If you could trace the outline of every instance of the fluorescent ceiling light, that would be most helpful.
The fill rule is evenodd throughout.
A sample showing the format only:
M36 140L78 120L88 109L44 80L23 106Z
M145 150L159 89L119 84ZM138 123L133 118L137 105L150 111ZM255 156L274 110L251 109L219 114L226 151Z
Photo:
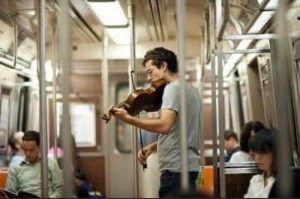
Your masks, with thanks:
M268 4L266 5L265 9L270 10L277 9L278 7L278 0L269 0Z
M272 17L273 16L275 12L273 11L263 11L260 15L256 21L249 30L248 33L259 33L259 32ZM239 60L241 58L242 54L232 54L228 59L224 67L224 75L227 76L232 69ZM240 50L244 50L247 49L252 41L253 40L242 40L238 45L236 49ZM277 3L273 2L279 2L275 0L270 0L269 4L273 6ZM263 2L258 0L258 1L260 4Z
M89 2L89 4L99 19L103 25L108 26L124 26L128 24L128 21L118 1L107 1L103 2Z
M250 29L248 33L258 33L270 19L271 19L275 12L273 11L263 11L255 22Z
M240 58L241 58L242 54L232 54L227 61L224 67L224 69L223 74L228 75L229 73L235 65Z
M236 49L240 50L244 50L247 49L252 41L253 40L245 39L247 40L242 40L238 45Z
M53 80L53 69L52 67L51 60L47 60L45 63L45 80L48 82L52 82Z
M269 1L264 9L271 10L272 9L276 9L278 6L278 0L269 0ZM262 5L262 2L263 4L265 0L257 0L260 6Z
M109 35L113 41L117 44L129 44L130 42L130 34L128 26L127 28L106 28L106 30Z

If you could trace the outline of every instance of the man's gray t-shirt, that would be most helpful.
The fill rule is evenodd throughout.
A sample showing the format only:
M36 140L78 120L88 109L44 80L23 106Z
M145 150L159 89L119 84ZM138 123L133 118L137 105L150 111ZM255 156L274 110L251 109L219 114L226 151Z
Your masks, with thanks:
M177 115L173 126L168 134L160 134L158 141L158 147L159 161L160 171L168 170L174 172L181 172L181 146L180 111L180 103L179 96L180 94L179 81L175 81L170 83L165 87L162 102L161 110L166 109L170 109L176 111ZM196 89L191 84L185 83L187 118L188 159L189 171L199 171L199 154L198 150L199 146L200 120L201 107L201 103L199 95Z

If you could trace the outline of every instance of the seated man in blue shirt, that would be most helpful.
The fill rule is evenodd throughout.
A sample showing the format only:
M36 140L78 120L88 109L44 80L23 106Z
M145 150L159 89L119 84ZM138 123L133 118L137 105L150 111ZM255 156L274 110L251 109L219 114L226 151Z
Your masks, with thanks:
M8 191L17 192L23 191L41 197L41 169L40 146L39 148L40 140L40 134L35 131L26 131L22 139L22 148L25 154L25 158L20 164L16 164L9 168L8 179L7 178L6 188ZM63 193L63 185L62 172L58 165L57 161L54 159L48 159L48 178L49 194L48 194L50 198L61 198Z
M240 149L238 137L236 133L231 130L227 130L224 132L225 148L227 156L226 154L225 158L225 162L229 162L233 154L239 151L240 151Z

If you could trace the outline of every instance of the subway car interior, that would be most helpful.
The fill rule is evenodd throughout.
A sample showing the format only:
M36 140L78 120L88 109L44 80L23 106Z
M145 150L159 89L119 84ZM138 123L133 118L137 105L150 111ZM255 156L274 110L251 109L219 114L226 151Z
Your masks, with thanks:
M180 81L180 127L181 175L178 193L189 193L187 169L187 125L185 116L189 114L187 107L200 107L198 138L199 169L194 192L179 196L235 198L247 197L254 176L261 172L261 165L256 158L247 162L228 162L224 159L228 156L225 132L229 130L236 133L238 144L242 145L243 130L249 121L258 121L267 129L272 129L276 134L274 142L276 153L272 166L278 197L299 197L300 164L300 0L0 0L0 198L9 198L24 192L33 197L30 192L20 186L14 190L9 190L14 169L32 166L29 156L35 152L26 149L27 132L38 132L40 142L37 147L38 170L31 170L32 179L38 176L39 185L37 197L77 198L159 198L160 180L160 151L151 154L147 160L147 169L140 165L137 155L142 148L153 142L160 141L161 135L126 123L114 117L108 122L101 118L111 106L121 104L139 89L152 88L144 66L144 55L150 50L161 46L172 51L177 55ZM184 104L186 100L184 82L196 88L201 104ZM160 118L162 110L142 108L135 117L153 120ZM57 178L61 179L61 195L52 195L52 186L56 173L49 171L57 164ZM23 159L17 163L13 163L14 155L20 155ZM16 174L16 183L22 181L17 179L22 174ZM28 182L24 187L33 186ZM251 156L256 151L248 151Z

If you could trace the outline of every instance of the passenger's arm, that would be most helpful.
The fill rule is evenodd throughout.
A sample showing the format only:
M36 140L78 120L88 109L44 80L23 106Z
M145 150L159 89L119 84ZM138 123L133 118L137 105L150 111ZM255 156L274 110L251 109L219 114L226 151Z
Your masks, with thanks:
M51 171L50 170L52 176L51 177L52 181L48 183L51 183L51 188L52 192L50 192L49 197L52 198L62 198L63 194L63 174L61 169L60 169L58 164L56 160L54 158L52 166Z
M145 119L134 117L128 114L126 110L119 108L113 108L112 114L117 118L122 120L127 123L151 132L153 132L161 134L168 134L174 123L176 119L177 113L177 112L171 109L165 109L161 110L161 114L160 118L156 119Z
M16 166L12 165L9 168L8 175L5 188L6 189L13 192L17 192L18 185L17 183L16 170Z

